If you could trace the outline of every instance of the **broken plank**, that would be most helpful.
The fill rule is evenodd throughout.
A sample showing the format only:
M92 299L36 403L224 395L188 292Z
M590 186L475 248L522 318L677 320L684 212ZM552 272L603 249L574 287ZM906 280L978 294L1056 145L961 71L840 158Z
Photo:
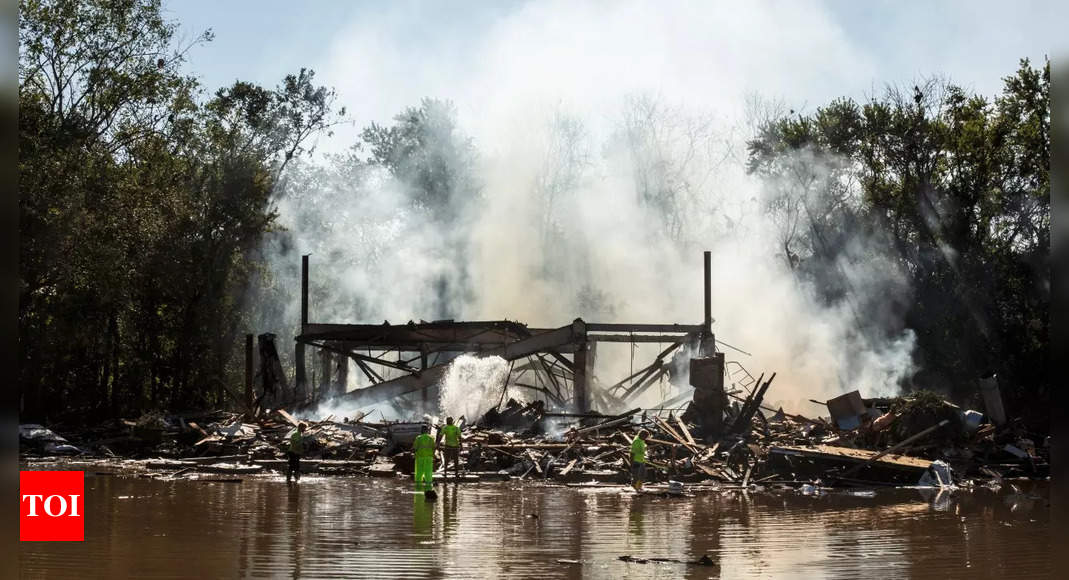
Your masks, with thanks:
M248 454L241 454L239 455L213 456L197 457L192 457L184 459L186 461L191 461L197 464L205 464L227 462L238 462L248 460Z
M851 479L865 480L876 484L915 484L931 464L930 460L914 457L886 454L881 457L875 457L878 452L860 449L837 447L826 445L774 447L768 449L768 459L774 466L780 465L796 474L796 479L832 477L840 481Z
M576 464L578 460L576 459L572 459L563 470L558 474L561 476L566 476L572 469Z
M483 449L493 449L497 450L512 449L518 450L523 449L565 449L571 446L571 444L542 443L540 444L537 443L533 444L498 444L484 445Z
M537 461L531 452L528 448L525 453L526 457L533 462L536 473L541 474L543 473L543 471L538 460Z
M574 434L579 435L585 434L590 432L594 432L631 422L630 414L620 417L595 425L576 430Z
M674 418L679 426L682 433L686 438L687 441L692 445L696 445L696 443L688 429L683 421L678 416Z
M700 461L707 461L715 457L715 455L720 445L718 440L713 446L705 451L702 455Z
M288 422L295 427L299 426L299 422L287 412L282 408L277 409L277 413L281 416Z
M699 455L697 448L697 444L692 445L686 442L681 435L669 426L667 422L660 418L655 416L654 418L656 423L667 433L671 436L680 444L687 448L695 456Z
M654 423L659 427L667 434L677 441L679 443L685 446L687 445L686 441L665 421L657 416L653 416Z
M563 451L558 452L546 466L550 465L558 459L562 455L574 446L579 440L579 438L575 438ZM547 467L546 473L546 477L548 477L550 469ZM569 470L575 461L574 459L571 465L570 463L568 468Z
M175 472L169 475L171 476L168 476L172 478L186 473L194 470L194 467L190 466L192 467L186 467Z
M948 424L949 420L944 419L939 423L914 435L883 451L877 453L864 461L864 463L859 464L849 469L841 475L846 477L858 471L863 467L871 464L914 441L923 437L931 433Z
M719 479L724 479L721 473L707 466L695 463L694 467L712 477L715 477Z

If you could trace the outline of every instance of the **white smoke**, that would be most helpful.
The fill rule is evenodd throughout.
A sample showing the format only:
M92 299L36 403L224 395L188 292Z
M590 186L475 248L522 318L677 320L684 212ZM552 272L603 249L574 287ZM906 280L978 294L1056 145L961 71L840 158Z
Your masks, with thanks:
M295 417L299 420L317 421L332 417L332 421L342 422L346 420L368 422L394 421L406 418L394 413L389 407L372 405L366 406L357 405L339 398L335 398L324 402L312 408L295 413Z
M358 111L357 126L372 120L389 126L391 116L429 96L449 98L457 104L460 134L471 136L478 155L473 171L481 192L476 203L455 201L448 222L410 204L404 183L360 162L368 153L359 150L298 167L279 202L280 223L288 230L265 247L277 285L268 302L282 305L258 322L283 337L297 328L300 254L311 253L312 322L402 323L441 316L443 280L451 316L469 320L512 319L536 326L559 327L571 321L697 323L702 320L702 250L713 251L713 309L717 336L754 354L726 353L753 373L779 373L768 397L795 410L812 410L803 403L859 387L865 395L890 392L912 369L912 336L903 332L893 305L908 299L909 289L871 253L867 239L845 253L840 274L851 282L846 300L827 304L787 266L780 241L784 223L766 208L771 185L745 173L746 95L754 91L790 95L792 84L819 78L827 84L829 100L858 73L868 74L867 62L843 49L842 33L822 14L797 5L713 7L619 3L609 8L570 2L529 3L488 26L480 36L424 61L414 58L404 32L408 10L389 11L357 23L336 40L323 79L337 86L343 103ZM503 382L499 362L464 357L451 367L441 392L442 411L475 419ZM615 383L668 345L599 345L596 372L602 385ZM661 384L638 402L650 406L673 394ZM784 30L758 39L740 38L741 30ZM359 372L349 372L350 389L367 384ZM427 40L451 46L457 39L435 36ZM818 174L829 160L807 160Z

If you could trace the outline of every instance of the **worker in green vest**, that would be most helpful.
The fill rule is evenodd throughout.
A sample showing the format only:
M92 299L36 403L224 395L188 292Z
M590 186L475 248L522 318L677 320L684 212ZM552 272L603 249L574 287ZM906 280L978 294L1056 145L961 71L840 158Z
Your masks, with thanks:
M435 447L434 439L429 434L429 426L423 425L421 429L421 434L415 438L413 446L415 458L415 473L414 477L417 488L429 489L433 482L433 462Z
M304 432L306 428L306 424L302 422L298 426L297 430L292 433L287 451L288 465L286 475L287 483L291 482L291 477L298 481L300 478L300 459L304 452Z
M450 462L454 463L455 476L459 482L459 455L461 447L461 430L456 424L455 426L453 417L447 417L446 421L446 425L439 430L436 443L441 443L444 438L444 443L441 447L443 454L443 474L447 472Z
M645 440L649 437L649 432L643 428L632 441L630 453L631 465L631 472L632 484L635 490L641 492L646 473L646 444Z

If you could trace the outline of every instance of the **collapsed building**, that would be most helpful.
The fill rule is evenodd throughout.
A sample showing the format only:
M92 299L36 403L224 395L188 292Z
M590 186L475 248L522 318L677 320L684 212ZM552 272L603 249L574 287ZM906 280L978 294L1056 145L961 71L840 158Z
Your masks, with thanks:
M932 393L920 392L904 397L864 399L857 390L824 401L830 416L810 418L767 406L763 400L777 374L753 376L737 361L728 361L712 331L710 253L705 252L704 319L700 324L595 323L579 319L558 328L534 328L515 321L436 321L390 325L311 323L308 318L308 256L302 259L301 328L295 339L295 378L291 384L285 374L272 333L258 336L259 366L256 371L253 335L246 335L246 380L241 412L215 411L183 416L152 414L82 434L72 442L40 425L21 425L20 442L29 453L147 457L130 465L163 473L156 477L253 474L284 468L282 448L303 415L308 425L307 470L325 473L396 477L412 473L412 439L439 410L439 388L459 356L498 357L508 363L498 403L477 417L459 417L457 423L463 429L465 481L549 478L571 485L626 482L630 440L642 429L650 431L650 482L685 481L710 489L753 486L890 485L950 486L963 477L997 488L1004 479L1049 477L1049 443L1006 416L995 380L986 378L980 384L986 413L964 409ZM599 343L666 344L648 364L610 381L594 373ZM314 407L327 400L349 402L348 409L366 409L345 417L312 417ZM675 393L653 406L637 406L637 399L667 377ZM416 422L372 420L369 409L391 406ZM530 392L526 403L504 398L510 387ZM349 381L350 367L363 375L361 381ZM309 374L307 357L318 361Z
M439 386L451 363L460 355L495 356L509 362L509 373L503 386L530 390L531 398L543 400L550 408L578 413L617 413L633 406L634 401L667 377L680 391L657 406L674 409L692 397L688 376L698 377L696 401L715 415L714 406L720 402L726 363L712 330L710 252L704 252L704 319L699 324L591 322L578 318L559 328L537 328L512 320L478 321L437 320L391 324L353 324L309 321L309 256L302 257L300 334L295 337L295 378L291 388L282 374L273 335L260 335L260 369L256 374L259 393L254 394L252 373L247 377L246 403L250 410L257 406L299 409L331 398L356 406L390 405L411 415L437 412ZM599 343L661 344L668 345L641 368L609 382L594 372ZM756 381L739 362L730 361L730 371L746 388ZM365 385L349 390L349 371L361 372ZM252 358L251 335L247 343L247 360ZM309 357L315 362L312 373L307 366Z

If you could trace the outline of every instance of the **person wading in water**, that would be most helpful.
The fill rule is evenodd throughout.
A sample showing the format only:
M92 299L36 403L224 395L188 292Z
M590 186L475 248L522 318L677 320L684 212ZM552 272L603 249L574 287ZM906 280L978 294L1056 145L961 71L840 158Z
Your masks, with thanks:
M304 451L304 432L306 428L306 424L302 422L298 426L297 430L291 435L287 452L288 462L286 477L288 484L293 477L298 482L300 478L300 459Z
M632 441L630 453L631 459L631 468L632 484L635 490L641 491L646 475L646 444L645 440L649 437L649 432L643 428Z
M447 471L451 461L454 465L455 477L458 482L460 477L459 470L459 455L461 448L461 430L456 424L455 426L453 417L447 417L445 426L439 431L436 443L440 443L444 437L444 444L440 447L443 452L443 476Z
M421 429L421 434L415 438L413 445L415 460L415 466L414 477L417 489L429 489L433 483L433 463L435 447L434 439L429 434L429 426L423 425Z

